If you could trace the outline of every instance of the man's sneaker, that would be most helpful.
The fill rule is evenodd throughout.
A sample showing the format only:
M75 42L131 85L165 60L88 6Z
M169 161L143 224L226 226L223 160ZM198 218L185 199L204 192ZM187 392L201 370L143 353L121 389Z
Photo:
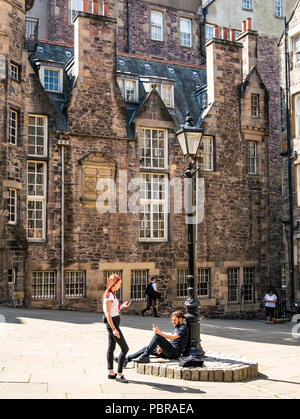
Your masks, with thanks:
M150 363L150 359L149 356L143 354L141 355L137 358L132 360L133 362L140 363Z
M126 357L123 364L123 368L127 368L126 367L128 363L129 362L127 358ZM116 356L114 356L114 360L117 364L118 362L118 357Z
M115 381L123 383L128 383L128 379L127 381L126 378L122 375L123 376L118 376L115 380Z

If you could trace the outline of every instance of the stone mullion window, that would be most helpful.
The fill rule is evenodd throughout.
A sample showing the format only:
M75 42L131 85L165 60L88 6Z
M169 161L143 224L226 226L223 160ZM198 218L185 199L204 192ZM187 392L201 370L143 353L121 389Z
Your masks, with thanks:
M9 112L9 143L16 146L17 144L18 133L18 129L19 113L16 111L12 109L10 109Z
M201 152L202 157L201 170L208 171L213 171L214 169L214 142L212 137L203 137L202 141L203 147L203 148Z
M248 141L248 174L257 174L257 142L255 141Z
M228 304L235 304L239 302L239 268L228 268Z
M180 38L181 46L190 47L192 47L192 23L191 19L184 18L180 18Z
M47 124L48 126L47 116L41 115L29 115L28 120L28 153L30 156L43 157L47 157L47 140L48 142L47 133L47 129L48 131Z
M86 275L85 271L65 271L65 293L66 298L85 298L86 296Z
M252 94L251 97L251 116L255 118L259 118L259 95L257 94Z
M161 12L156 11L152 10L151 13L151 39L154 40L159 41L163 41L163 13Z
M141 187L140 212L139 237L140 241L155 241L166 240L167 236L167 187L166 183L168 179L167 175L155 174L141 174L144 181Z
M9 197L7 202L8 210L8 223L11 224L16 224L17 220L17 190L12 188L9 188Z
M209 298L210 296L210 269L208 268L199 268L198 271L198 297L201 298Z
M104 289L106 289L108 279L112 274L116 274L121 277L122 280L123 278L123 271L121 270L104 270L103 273L104 285ZM117 291L116 295L119 301L122 302L122 285L121 288Z
M243 283L244 289L244 302L253 302L254 300L254 285L255 273L255 269L254 267L248 268L247 267L243 269L243 275L244 279Z
M149 273L148 274L148 270L131 270L131 284L130 282L131 291L130 298L133 300L137 301L141 301L145 300L145 291L147 286Z
M56 299L56 273L53 271L39 271L37 272L32 272L32 291L31 293L32 299Z
M148 128L143 130L143 137L141 147L141 166L146 168L163 169L167 169L167 132L164 130L152 129Z
M46 163L40 162L28 161L28 167L27 202L27 239L33 241L37 240L39 241L45 239L46 213Z
M186 269L178 269L177 272L177 298L186 298L187 296L187 280L188 270Z

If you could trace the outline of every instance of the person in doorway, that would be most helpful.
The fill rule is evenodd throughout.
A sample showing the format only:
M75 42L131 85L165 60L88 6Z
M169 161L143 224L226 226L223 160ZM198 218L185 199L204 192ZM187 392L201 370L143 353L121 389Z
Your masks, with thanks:
M147 305L145 309L141 311L142 317L148 310L152 309L154 314L154 317L160 317L157 312L157 301L160 297L161 294L157 291L157 280L159 280L159 276L154 276L151 278L151 282L147 285L145 292L146 297Z
M124 337L120 329L120 318L119 311L130 306L131 302L126 301L121 307L115 293L121 288L122 279L117 274L113 274L108 279L107 287L103 295L103 301L104 321L106 325L108 333L108 349L107 353L108 375L108 379L114 379L119 382L124 383L128 383L123 374L123 368L126 355L129 349ZM120 346L121 350L118 360L118 371L116 375L113 367L114 351L117 343Z
M272 322L274 325L275 321L274 314L277 301L277 296L273 292L271 289L269 289L267 295L266 293L264 299L266 310L267 324L270 324L270 320L272 317Z
M188 340L189 331L187 326L183 323L184 315L181 310L177 310L171 314L171 320L174 327L172 333L166 333L161 331L157 325L153 324L153 328L154 336L148 345L135 353L126 357L124 367L128 364L126 363L133 361L139 363L150 363L150 355L171 359L176 359L180 357L185 350ZM114 361L118 361L116 357Z

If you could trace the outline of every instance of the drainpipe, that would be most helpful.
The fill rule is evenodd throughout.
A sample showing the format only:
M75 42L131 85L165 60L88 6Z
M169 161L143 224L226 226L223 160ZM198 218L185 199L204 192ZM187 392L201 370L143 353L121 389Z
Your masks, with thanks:
M200 54L204 57L206 57L206 54L204 45L205 35L206 19L208 12L207 6L204 8L202 8L203 18L203 22L201 22L200 27Z
M64 251L65 247L64 242L64 200L65 172L65 147L69 145L69 140L63 139L61 137L61 133L59 133L58 141L57 145L61 147L61 249L60 270L60 274L61 278L60 283L60 309L63 309L64 303Z
M127 40L126 51L124 52L129 53L130 51L130 28L129 26L130 22L129 5L129 0L126 0L126 30L127 32L126 39Z
M290 252L289 253L290 267L289 265L290 293L290 299L293 303L295 299L294 286L294 229L293 206L293 189L292 166L293 158L292 154L290 126L289 107L289 81L288 77L289 59L288 55L287 34L287 21L285 16L284 20L285 32L285 76L286 104L286 136L287 146L288 168L288 179L289 201L289 227L290 231L289 238L290 243L289 248Z

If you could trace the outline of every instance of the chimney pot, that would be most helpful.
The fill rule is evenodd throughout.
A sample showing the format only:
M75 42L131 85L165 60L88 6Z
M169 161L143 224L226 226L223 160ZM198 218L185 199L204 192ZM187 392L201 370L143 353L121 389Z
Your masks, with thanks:
M218 38L219 29L217 25L215 25L213 29L213 36L214 38Z
M246 21L243 21L242 26L242 32L245 32L246 30Z
M235 41L235 30L234 29L230 29L230 41Z
M99 14L98 5L98 0L93 0L92 5L92 12L93 14L97 14L97 15Z
M86 12L87 14L88 10L88 0L83 0L83 12Z
M227 28L223 28L222 31L222 38L225 40L227 40Z
M109 4L106 2L104 2L103 5L103 15L105 16L109 16Z
M247 18L246 21L246 26L247 30L251 30L251 18Z

